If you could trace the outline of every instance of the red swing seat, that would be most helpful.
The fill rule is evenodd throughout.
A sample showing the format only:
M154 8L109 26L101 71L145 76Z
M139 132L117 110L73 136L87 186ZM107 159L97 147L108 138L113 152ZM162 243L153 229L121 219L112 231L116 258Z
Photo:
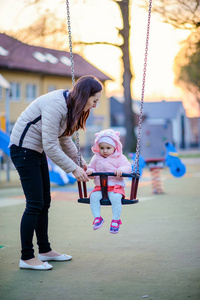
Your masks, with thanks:
M114 173L106 172L107 173L101 172L97 172L99 173L93 173L89 176L100 176L100 182L101 186L102 198L100 201L101 205L111 205L111 203L108 197L108 186L107 184L108 176L115 176L115 174ZM138 203L137 194L138 185L139 181L139 175L134 173L128 174L124 173L123 172L122 177L131 177L132 179L130 195L130 199L122 198L122 205L125 205ZM90 204L90 199L87 195L87 191L86 182L78 182L79 197L78 201L79 203Z

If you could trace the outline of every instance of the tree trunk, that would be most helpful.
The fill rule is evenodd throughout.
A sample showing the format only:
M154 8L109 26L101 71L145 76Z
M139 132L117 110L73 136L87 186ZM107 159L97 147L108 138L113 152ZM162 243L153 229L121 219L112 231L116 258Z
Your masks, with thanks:
M134 130L135 125L134 120L134 116L132 107L131 88L131 81L133 77L130 66L130 36L129 13L129 0L124 0L120 2L116 2L119 6L122 14L122 18L124 23L123 29L119 31L123 38L123 43L120 47L123 53L122 58L124 70L123 74L123 78L124 98L125 123L126 132L124 148L124 152L126 153L135 151L136 145L136 138Z

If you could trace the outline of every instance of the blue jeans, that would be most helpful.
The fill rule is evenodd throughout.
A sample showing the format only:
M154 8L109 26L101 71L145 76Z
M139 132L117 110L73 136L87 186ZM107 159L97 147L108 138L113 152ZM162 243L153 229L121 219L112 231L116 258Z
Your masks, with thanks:
M21 182L22 187L25 195L26 201L26 207L21 220L21 224L20 228L22 253L21 258L22 260L26 260L34 258L33 239L34 231L36 232L37 242L39 249L39 253L44 253L52 250L51 249L50 244L48 240L48 212L50 205L51 200L50 189L50 185L49 172L48 168L47 159L45 153L41 153L25 148L12 145L10 148L10 153L12 161L16 168L19 174Z

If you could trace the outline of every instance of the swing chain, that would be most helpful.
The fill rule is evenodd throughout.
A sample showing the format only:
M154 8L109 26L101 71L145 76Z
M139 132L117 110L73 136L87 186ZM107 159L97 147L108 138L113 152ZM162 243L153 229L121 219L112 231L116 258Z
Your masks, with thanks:
M82 167L81 153L80 144L79 133L77 130L76 135L76 143L78 151L77 152L77 162L78 166L81 166Z
M69 0L66 0L67 16L68 33L69 41L70 56L71 66L71 70L72 82L73 87L75 83L74 66L73 56L72 45L72 39L71 28L70 13L69 4Z
M151 16L152 0L149 0L148 22L147 25L146 43L145 50L144 64L143 73L142 87L141 100L140 113L139 117L138 132L136 150L136 154L134 167L133 172L134 174L137 170L137 175L141 175L139 173L139 160L140 146L141 128L142 124L143 106L144 100L145 84L146 78L147 64L148 50L149 40L150 24ZM66 0L67 15L68 33L69 39L70 57L71 65L72 85L74 86L75 83L74 66L73 56L72 45L71 24L70 19L69 0ZM81 157L80 145L79 134L77 130L76 135L76 140L78 152L77 155L77 162L79 166L82 166Z
M141 132L142 120L143 110L144 96L146 77L147 66L148 48L149 42L150 24L151 16L152 0L149 0L148 22L147 25L146 43L145 50L144 61L143 76L142 85L141 102L139 119L138 130L137 140L136 153L134 166L133 171L133 173L135 173L135 171L138 176L140 175L139 170L139 162L140 144Z
M75 83L74 63L73 57L72 44L72 37L71 28L70 13L69 4L69 0L66 0L67 18L68 31L69 43L70 55L71 67L72 85L73 87ZM77 130L76 134L76 138L77 152L77 162L78 166L82 166L81 155L80 144L79 133Z

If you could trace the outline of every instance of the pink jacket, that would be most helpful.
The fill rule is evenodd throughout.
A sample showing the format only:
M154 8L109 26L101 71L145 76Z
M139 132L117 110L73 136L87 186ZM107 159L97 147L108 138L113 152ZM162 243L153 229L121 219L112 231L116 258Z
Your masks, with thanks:
M88 170L92 171L93 172L113 172L117 169L119 169L124 173L131 173L132 171L132 167L130 163L126 157L122 154L122 145L119 139L119 132L117 132L111 129L106 129L108 130L104 130L99 133L95 134L96 136L95 143L93 147L92 148L92 152L96 154L92 157L90 164L88 166ZM116 143L116 149L114 153L106 158L105 158L99 154L99 150L98 141L102 136L108 136L112 138ZM109 176L108 179L108 186L112 186L116 185L125 186L125 183L123 177ZM94 180L94 184L97 186L101 185L100 184L99 176L96 176Z

